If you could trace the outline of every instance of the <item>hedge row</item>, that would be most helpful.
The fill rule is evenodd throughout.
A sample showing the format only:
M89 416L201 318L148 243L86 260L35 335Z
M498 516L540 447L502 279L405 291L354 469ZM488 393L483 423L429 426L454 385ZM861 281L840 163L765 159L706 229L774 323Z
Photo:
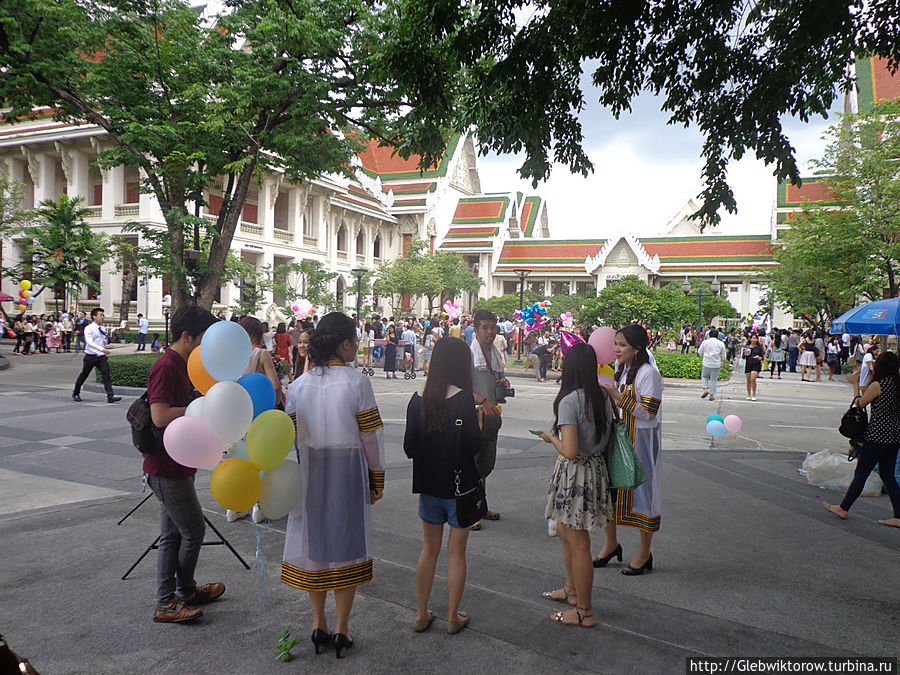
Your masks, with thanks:
M108 360L112 384L117 386L146 387L149 372L154 363L163 354L159 353L148 353L144 354L111 355ZM96 372L96 381L101 382L100 373Z
M684 354L662 351L653 353L662 377L689 379L700 379L702 362L702 358L694 354ZM728 379L731 365L727 362L720 371L718 379L723 380Z

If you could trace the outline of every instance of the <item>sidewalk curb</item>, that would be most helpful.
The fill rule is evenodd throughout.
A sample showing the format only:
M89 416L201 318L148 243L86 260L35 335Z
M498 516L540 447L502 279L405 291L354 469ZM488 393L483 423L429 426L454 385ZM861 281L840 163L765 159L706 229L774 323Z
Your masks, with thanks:
M0 371L8 369L10 366L9 360L6 357L0 356Z

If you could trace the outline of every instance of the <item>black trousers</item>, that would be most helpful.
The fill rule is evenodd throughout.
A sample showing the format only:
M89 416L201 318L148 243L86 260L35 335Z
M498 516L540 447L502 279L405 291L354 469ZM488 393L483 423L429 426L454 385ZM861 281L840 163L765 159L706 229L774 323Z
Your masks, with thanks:
M137 350L146 350L146 340L147 334L139 332L138 337Z
M865 441L861 447L853 480L840 506L843 510L848 511L861 493L866 482L876 463L879 467L879 473L892 505L894 517L900 518L900 490L894 474L898 451L898 444L878 444Z
M80 394L81 387L87 378L95 367L99 370L108 399L114 395L111 383L107 355L90 355L86 354L83 359L83 368L75 383L73 394Z

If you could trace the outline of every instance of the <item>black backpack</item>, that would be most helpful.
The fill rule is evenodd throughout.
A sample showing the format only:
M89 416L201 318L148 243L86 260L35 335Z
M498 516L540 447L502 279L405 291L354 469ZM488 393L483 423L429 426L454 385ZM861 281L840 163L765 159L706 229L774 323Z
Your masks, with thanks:
M850 439L861 439L865 434L868 423L868 417L865 409L855 405L855 398L850 407L843 415L838 429L840 434Z
M162 451L162 445L160 441L160 429L153 424L147 390L133 402L126 413L126 417L131 427L133 445L143 454L155 454Z

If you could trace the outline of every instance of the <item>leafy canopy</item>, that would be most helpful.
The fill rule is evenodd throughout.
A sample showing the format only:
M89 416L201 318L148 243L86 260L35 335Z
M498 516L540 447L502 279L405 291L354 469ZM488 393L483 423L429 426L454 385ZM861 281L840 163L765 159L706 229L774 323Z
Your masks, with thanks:
M759 0L747 3L730 0L600 0L585 3L580 0L474 0L465 3L424 0L392 0L400 20L384 46L384 58L404 92L419 103L416 117L455 128L476 127L482 151L525 153L520 175L536 182L547 177L554 161L586 176L592 169L579 116L591 96L618 118L642 91L658 95L671 125L695 126L704 137L703 202L700 214L717 223L720 206L734 212L737 207L726 179L727 162L751 151L774 168L777 178L800 179L792 148L782 128L782 117L791 116L804 120L827 113L837 94L835 85L848 86L846 70L855 53L897 54L895 1L845 2L834 0Z

